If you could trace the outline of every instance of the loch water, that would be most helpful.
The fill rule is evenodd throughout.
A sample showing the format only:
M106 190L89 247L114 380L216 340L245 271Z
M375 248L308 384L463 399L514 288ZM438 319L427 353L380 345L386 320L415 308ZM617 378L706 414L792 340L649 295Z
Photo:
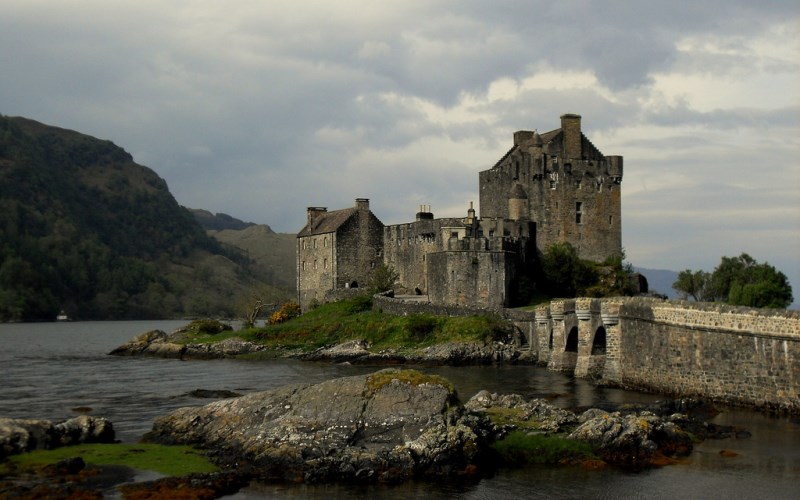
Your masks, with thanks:
M112 420L119 440L133 443L151 428L153 419L178 407L202 405L211 401L188 396L195 389L228 390L243 393L270 389L290 383L312 382L375 371L381 367L285 360L253 361L229 360L179 360L108 356L108 352L137 334L156 328L169 332L186 323L182 321L134 321L126 322L88 322L0 324L0 418L43 418L57 421L73 417L90 408L89 414ZM491 478L469 483L417 482L397 486L297 485L253 484L233 498L359 498L379 496L388 499L629 498L766 498L800 498L800 418L768 415L746 409L724 408L713 422L745 428L753 435L746 439L709 440L696 446L691 455L676 465L636 472L616 470L586 470L576 467L526 467L501 471ZM551 398L554 404L564 407L586 406L603 403L647 402L662 399L658 395L596 387L591 383L541 368L526 366L474 366L468 367L415 367L423 371L444 376L454 384L463 402L480 390ZM721 456L721 450L735 452L736 457Z

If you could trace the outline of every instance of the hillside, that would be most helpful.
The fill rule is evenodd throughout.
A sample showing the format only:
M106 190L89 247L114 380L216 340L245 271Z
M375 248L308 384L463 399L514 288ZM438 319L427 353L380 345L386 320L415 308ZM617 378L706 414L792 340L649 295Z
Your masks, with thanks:
M276 233L267 225L258 225L241 221L226 214L219 213L214 215L207 211L196 209L189 209L208 234L223 244L244 253L264 281L278 285L294 291L296 287L296 234Z
M291 296L290 290L268 286L243 253L224 248L219 242L208 236L189 211L178 204L164 182L153 170L135 163L130 155L115 144L72 131L49 126L28 119L0 116L0 292L0 321L53 319L61 309L75 319L163 318L190 315L234 315L238 304L257 288L278 301Z

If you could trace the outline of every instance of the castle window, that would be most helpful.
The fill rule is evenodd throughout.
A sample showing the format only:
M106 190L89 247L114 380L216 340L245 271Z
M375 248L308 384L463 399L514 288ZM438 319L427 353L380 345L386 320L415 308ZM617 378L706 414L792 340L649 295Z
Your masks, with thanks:
M580 179L579 179L575 181L575 187L578 191L579 190L581 189L581 184L582 184Z
M583 216L582 209L582 202L576 202L576 206L575 219L577 224L581 224L582 222L582 214Z
M556 181L554 180L550 180L550 188L551 190L555 190L556 188Z
M306 269L306 262L304 261L302 261L301 269L305 271Z
M450 237L453 238L458 238L458 232L451 232L451 233Z
M608 219L609 225L610 226L614 225L613 224L613 216L609 215Z
M313 241L313 246L316 250L317 246L317 241L316 237Z
M323 268L326 269L328 268L328 260L326 257L324 260Z
M328 240L327 236L325 237L324 238L324 247L327 248L328 246Z
M314 260L313 267L314 270L318 269L317 268L317 260Z

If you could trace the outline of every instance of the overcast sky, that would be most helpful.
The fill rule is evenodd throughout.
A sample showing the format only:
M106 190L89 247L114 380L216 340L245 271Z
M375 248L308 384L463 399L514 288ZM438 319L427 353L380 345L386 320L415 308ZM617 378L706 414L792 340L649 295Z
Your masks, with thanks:
M513 131L558 129L561 113L580 113L584 132L605 155L624 155L623 202L623 242L629 261L640 267L713 270L721 258L746 252L785 271L800 299L800 5L796 0L610 1L301 1L3 0L0 4L0 113L33 119L113 141L164 178L180 204L270 225L275 231L295 233L304 226L306 206L351 207L356 197L368 197L375 214L386 224L411 221L420 204L429 204L437 217L465 215L470 201L478 202L478 172L489 168L511 147Z

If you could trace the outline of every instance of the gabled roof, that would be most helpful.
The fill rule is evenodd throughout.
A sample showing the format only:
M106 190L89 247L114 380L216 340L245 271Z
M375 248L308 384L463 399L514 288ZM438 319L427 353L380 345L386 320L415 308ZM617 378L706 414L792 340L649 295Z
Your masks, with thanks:
M331 233L337 230L359 211L357 208L352 207L350 208L321 213L316 217L312 228L308 224L296 235L299 237L309 236L318 234Z
M563 129L559 128L539 135L543 144L547 144L557 138ZM504 160L514 152L519 149L519 146L515 144L498 160L492 168L497 167L502 164Z

